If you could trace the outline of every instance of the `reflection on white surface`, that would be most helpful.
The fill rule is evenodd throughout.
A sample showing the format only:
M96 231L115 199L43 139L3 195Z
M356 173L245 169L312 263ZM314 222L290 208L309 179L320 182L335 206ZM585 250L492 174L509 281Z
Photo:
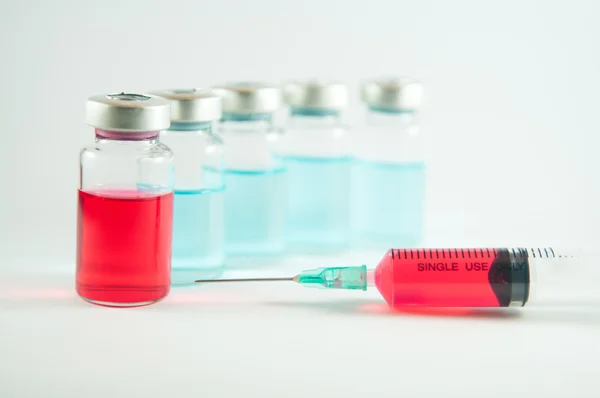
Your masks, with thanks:
M449 396L478 396L480 391L487 391L489 397L505 397L515 391L533 391L553 398L565 386L582 388L579 397L592 397L596 391L596 364L600 351L597 339L600 328L600 302L570 307L555 306L517 309L411 309L391 311L377 292L307 289L293 283L270 283L193 286L174 288L166 299L152 306L129 309L111 309L85 303L75 295L72 272L14 272L0 274L0 351L6 360L0 362L0 397L79 397L85 388L87 397L105 397L118 392L126 396L163 397L176 392L178 396L195 396L200 390L204 396L295 397L315 396L315 389L322 391L336 390L331 396L364 396L382 388L387 392L377 396L395 397L402 393L414 392L411 396L423 397L452 392ZM285 262L279 271L293 272L306 267L337 264L338 258L293 258ZM512 379L510 385L498 384L498 376L514 365L514 357L506 353L518 354L520 366L529 370L527 377ZM350 385L330 377L337 374L351 375L362 382ZM467 384L456 382L466 373L471 381ZM298 378L310 379L311 383L297 383ZM436 383L431 385L431 371L436 374ZM249 271L235 275L256 276ZM345 262L355 264L352 258L348 257Z

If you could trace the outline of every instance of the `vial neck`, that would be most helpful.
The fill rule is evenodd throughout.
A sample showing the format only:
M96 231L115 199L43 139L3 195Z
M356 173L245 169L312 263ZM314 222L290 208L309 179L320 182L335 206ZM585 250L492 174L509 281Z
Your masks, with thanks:
M130 142L153 143L157 141L159 135L159 131L141 132L108 131L107 130L95 129L95 136L97 142L104 142L119 141Z
M417 112L412 110L396 110L370 107L368 111L366 119L368 124L380 126L405 126L415 122L417 117Z
M340 112L333 110L305 108L291 108L290 113L290 123L295 124L295 123L309 126L313 125L318 126L339 124L340 118Z
M240 114L224 113L221 120L221 133L239 132L248 133L264 132L270 130L273 125L273 113L263 114Z
M189 131L194 132L198 132L213 133L213 122L208 122L172 122L169 130L172 131L184 132Z

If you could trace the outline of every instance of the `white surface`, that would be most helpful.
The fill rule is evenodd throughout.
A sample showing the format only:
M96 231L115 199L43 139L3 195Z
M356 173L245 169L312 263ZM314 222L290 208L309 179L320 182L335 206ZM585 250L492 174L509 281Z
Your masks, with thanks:
M597 19L600 3L593 1L507 1L495 3L472 0L442 1L232 1L42 1L0 2L0 86L5 90L0 100L2 128L0 246L0 397L187 396L397 396L404 391L412 396L506 397L507 393L545 397L598 396L599 307L498 313L485 312L469 317L365 314L354 310L361 293L321 292L281 286L264 289L226 287L176 291L160 305L134 310L111 310L86 305L73 295L73 267L78 148L91 139L91 130L83 125L84 101L90 95L110 91L199 86L230 80L334 77L353 84L354 102L347 116L351 123L361 118L355 85L359 78L401 73L423 79L427 91L421 126L432 138L426 246L595 245L600 237L599 195L596 174L600 166L598 108L600 53L596 50L600 29ZM335 298L333 303L322 308L310 304ZM356 256L345 263L364 262Z
M337 397L372 396L391 397L408 396L489 397L524 396L557 397L597 397L600 318L600 300L590 301L584 307L535 307L500 311L481 309L465 313L448 310L431 310L420 313L392 313L376 292L326 291L301 287L292 283L190 287L176 287L165 301L150 307L116 310L88 305L74 295L71 275L54 272L29 276L21 275L2 280L0 299L3 326L0 397L104 397L108 396L157 397L173 396L184 397ZM286 274L282 271L264 270L263 274ZM289 268L298 269L298 264L290 264Z

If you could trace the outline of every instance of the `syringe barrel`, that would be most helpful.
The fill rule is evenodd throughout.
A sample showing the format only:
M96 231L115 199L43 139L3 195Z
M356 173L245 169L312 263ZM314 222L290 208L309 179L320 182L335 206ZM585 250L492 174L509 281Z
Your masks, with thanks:
M550 248L531 249L523 248L450 248L442 249L390 249L375 270L375 284L391 307L419 306L440 307L497 307L524 306L530 299L531 288L542 262L553 260L564 262L569 259Z
M527 306L577 305L581 304L588 305L592 304L596 305L600 304L600 290L598 286L600 279L600 268L591 266L589 261L593 257L581 250L573 251L553 249L554 256L540 256L538 249L527 249L529 256L530 282L530 292Z

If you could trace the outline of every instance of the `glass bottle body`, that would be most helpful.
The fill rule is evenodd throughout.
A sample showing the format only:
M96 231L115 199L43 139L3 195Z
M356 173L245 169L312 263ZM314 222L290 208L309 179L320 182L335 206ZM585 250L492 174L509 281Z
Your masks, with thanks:
M281 160L274 155L274 150L279 143L281 134L271 126L271 114L264 115L225 115L220 125L219 134L224 144L225 164L223 175L226 188L224 195L224 211L225 245L227 255L233 265L248 261L252 263L259 257L277 257L284 249L285 184L286 172ZM253 260L245 256L253 256Z
M421 244L422 237L426 174L426 164L425 141L418 128L417 112L370 109L365 123L356 136L355 157L352 173L352 230L357 244L382 250L391 247L415 247Z
M288 173L286 227L286 238L291 248L297 248L303 251L326 251L343 249L348 243L349 234L351 149L347 131L340 121L339 112L292 108L292 112L281 147L280 155Z
M174 204L172 271L171 283L190 283L197 279L218 277L222 273L224 262L223 200L224 184L221 171L223 167L223 143L212 131L213 122L193 123L179 123L173 122L170 129L161 133L161 141L174 152L175 175L174 180L175 193Z
M111 306L135 306L151 304L165 297L169 293L170 277L173 202L173 183L172 152L158 141L158 132L136 133L109 132L96 130L96 145L82 149L80 156L80 177L78 207L76 288L79 295L89 302Z

